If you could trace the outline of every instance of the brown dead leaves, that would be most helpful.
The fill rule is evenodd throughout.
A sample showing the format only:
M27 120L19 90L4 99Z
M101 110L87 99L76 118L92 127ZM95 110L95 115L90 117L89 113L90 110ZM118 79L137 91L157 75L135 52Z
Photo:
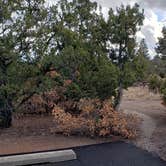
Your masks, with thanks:
M125 115L122 113L117 112L113 110L110 100L107 100L103 102L97 99L81 99L77 104L78 107L81 111L79 115L75 115L65 111L59 107L54 107L53 112L53 113L55 120L56 126L54 130L53 128L53 132L57 133L61 133L65 135L80 135L93 136L91 137L97 136L108 137L112 135L120 135L126 138L131 138L135 137L136 133L133 129L129 128L128 127L127 119Z

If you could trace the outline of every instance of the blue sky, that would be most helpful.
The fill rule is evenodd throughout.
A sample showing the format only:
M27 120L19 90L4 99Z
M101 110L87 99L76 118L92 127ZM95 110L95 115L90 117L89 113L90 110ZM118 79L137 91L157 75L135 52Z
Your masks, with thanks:
M166 12L161 10L156 10L155 13L157 15L158 19L158 21L166 22Z

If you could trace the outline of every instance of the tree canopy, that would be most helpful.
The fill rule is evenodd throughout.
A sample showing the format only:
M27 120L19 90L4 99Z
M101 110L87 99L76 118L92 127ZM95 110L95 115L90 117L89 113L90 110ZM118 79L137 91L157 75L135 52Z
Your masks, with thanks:
M11 112L18 109L24 102L36 93L42 93L56 87L64 86L66 81L71 82L65 89L64 95L66 96L66 99L78 100L82 98L98 98L102 100L109 98L115 98L119 102L121 88L125 88L129 86L128 80L132 79L131 69L129 64L133 63L137 53L136 33L140 28L143 23L144 15L137 3L133 6L121 6L115 11L110 8L108 20L105 20L101 11L101 7L95 2L88 0L62 0L51 6L47 6L45 0L18 0L14 1L8 0L4 1L0 0L0 111L8 118L6 126L10 126L11 116ZM141 49L139 54L147 55L145 47ZM114 101L113 102L115 106L119 103Z

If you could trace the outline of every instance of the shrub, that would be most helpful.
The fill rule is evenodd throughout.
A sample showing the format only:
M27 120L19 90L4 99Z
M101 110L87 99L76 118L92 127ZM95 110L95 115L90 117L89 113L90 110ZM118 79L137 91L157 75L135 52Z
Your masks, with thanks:
M56 126L52 131L53 132L58 133L62 133L65 135L84 135L93 137L95 136L108 137L112 135L120 135L126 138L131 138L135 136L135 131L131 130L128 126L127 120L124 114L114 111L114 110L110 101L111 100L106 100L103 102L97 99L81 99L77 104L78 107L81 111L79 115L75 115L65 111L59 107L55 107L53 110L53 114L55 118Z
M160 90L162 95L163 103L165 106L166 104L166 79L163 79L162 82Z
M64 94L68 99L79 100L81 97L81 93L82 95L81 90L78 84L77 84L73 82L68 85Z
M97 97L98 97L103 100L106 99L111 98L109 97L115 96L116 92L115 91L117 87L118 83L118 78L119 74L118 72L114 66L110 64L105 65L101 66L98 72L96 72L96 73L93 85L94 85L95 88L97 93Z
M51 113L55 105L60 102L65 100L64 94L63 94L66 88L58 86L53 89L46 92L44 92L40 94L35 94L31 97L25 102L24 102L18 110L20 112L23 114L42 114Z
M163 104L166 105L166 87L164 90L163 88L162 94Z
M46 108L46 104L47 104L44 100L41 95L38 95L36 94L34 95L21 106L22 107L18 109L24 114L42 114L47 112Z
M159 92L161 85L161 78L157 75L153 74L155 75L151 75L149 79L149 89L156 93Z
M81 49L66 48L61 56L58 56L57 62L57 66L60 70L59 71L62 76L66 79L65 83L66 89L65 96L69 99L73 99L78 101L79 99L84 98L99 98L103 100L109 98L113 96L115 96L115 90L117 89L118 85L119 71L117 67L113 64L112 63L107 56L101 56L97 57L93 56L90 56L88 52L80 50Z

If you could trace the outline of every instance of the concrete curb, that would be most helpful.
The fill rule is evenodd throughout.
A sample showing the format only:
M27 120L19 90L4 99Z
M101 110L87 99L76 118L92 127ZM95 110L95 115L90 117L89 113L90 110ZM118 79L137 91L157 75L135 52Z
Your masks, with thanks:
M10 156L0 157L0 166L15 166L28 165L33 164L48 163L59 162L73 160L77 159L75 152L72 150L64 150L60 151L56 151L48 152L38 153L28 154L18 155Z

